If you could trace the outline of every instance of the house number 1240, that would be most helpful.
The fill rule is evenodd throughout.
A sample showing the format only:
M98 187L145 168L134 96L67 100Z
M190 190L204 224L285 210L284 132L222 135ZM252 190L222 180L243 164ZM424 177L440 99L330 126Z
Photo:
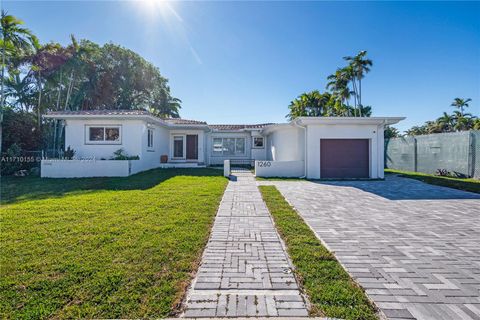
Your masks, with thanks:
M269 161L259 161L258 164L259 167L269 167L271 166L271 162Z

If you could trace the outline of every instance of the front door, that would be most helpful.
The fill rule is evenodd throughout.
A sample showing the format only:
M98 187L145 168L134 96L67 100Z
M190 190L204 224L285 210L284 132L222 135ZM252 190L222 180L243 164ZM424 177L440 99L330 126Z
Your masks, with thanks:
M186 159L189 160L198 160L198 135L187 135L186 138Z

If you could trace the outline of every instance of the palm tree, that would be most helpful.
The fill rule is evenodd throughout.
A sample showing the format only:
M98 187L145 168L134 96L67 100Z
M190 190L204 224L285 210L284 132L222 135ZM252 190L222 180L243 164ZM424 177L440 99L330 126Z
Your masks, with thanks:
M442 132L447 132L452 131L455 125L455 117L451 115L448 115L445 111L442 116L435 121L442 127Z
M476 117L468 113L463 113L460 111L454 111L454 113L453 117L455 120L455 124L453 128L457 131L461 131L468 130L472 129L474 126L474 122L476 118Z
M351 69L345 68L339 68L335 73L327 77L328 82L326 88L332 90L334 97L336 97L340 104L342 106L346 104L348 110L350 110L349 105L349 100L351 96L352 92L348 85L351 78Z
M452 106L460 109L461 114L463 115L464 111L464 108L469 107L469 102L470 102L473 100L469 98L468 99L456 98L455 98L451 105Z
M424 126L413 126L413 127L405 131L406 135L411 136L421 135L426 134L428 133L426 127Z
M480 119L478 118L476 119L474 119L473 124L473 130L480 130Z
M364 77L366 73L370 72L370 68L373 64L372 60L365 58L368 51L360 51L355 57L348 56L343 58L349 62L353 70L353 80L354 84L357 79L358 81L358 92L357 92L355 83L353 88L358 96L358 104L362 106L362 92L361 81Z
M19 53L28 51L32 48L38 48L38 39L33 35L31 31L21 26L24 22L11 15L8 15L6 11L2 10L0 20L0 31L1 37L0 42L2 59L2 63L0 93L0 142L2 138L2 132L1 125L3 121L3 112L5 96L4 93L4 84L6 64L7 55L12 56ZM0 155L1 153L1 143L0 145Z
M330 116L332 112L331 113L330 107L331 93L321 93L317 90L315 90L310 92L302 94L292 101L289 106L290 112L286 117L292 120L298 117L303 116L319 117L324 116Z

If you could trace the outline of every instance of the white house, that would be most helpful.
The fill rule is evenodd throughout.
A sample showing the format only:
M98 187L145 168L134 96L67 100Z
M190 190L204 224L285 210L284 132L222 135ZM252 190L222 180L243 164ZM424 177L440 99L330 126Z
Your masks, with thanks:
M182 119L162 119L142 110L98 110L94 111L70 111L49 113L44 117L64 121L65 129L65 146L75 150L74 160L64 160L52 159L42 161L41 173L42 177L81 177L104 176L126 176L157 167L197 167L221 165L228 159L233 165L255 163L256 175L262 176L306 177L310 179L331 178L383 178L384 159L383 150L384 145L383 134L384 126L396 123L405 118L381 117L362 118L354 117L304 117L282 124L230 125L209 125L205 122ZM112 160L114 153L121 148L124 154L139 160Z

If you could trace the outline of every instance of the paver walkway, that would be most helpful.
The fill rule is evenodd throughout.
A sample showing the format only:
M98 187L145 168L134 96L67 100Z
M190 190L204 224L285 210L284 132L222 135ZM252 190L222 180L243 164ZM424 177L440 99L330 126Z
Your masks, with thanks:
M388 177L385 181L320 182L294 181L267 182L266 184L275 184L288 201L292 204L355 279L365 288L366 292L389 319L480 319L480 195L426 184L415 180L397 177Z
M304 301L292 272L291 265L267 208L256 185L256 181L250 171L235 172L234 181L230 181L225 192L216 217L210 238L204 253L198 273L188 294L185 317L236 317L255 316L259 317L272 316L307 316L308 312Z

